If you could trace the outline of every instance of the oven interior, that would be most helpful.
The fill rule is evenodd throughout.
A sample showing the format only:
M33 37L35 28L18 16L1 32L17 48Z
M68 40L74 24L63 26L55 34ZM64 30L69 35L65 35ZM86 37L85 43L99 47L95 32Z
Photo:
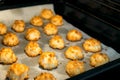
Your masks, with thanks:
M74 0L57 1L55 0L54 5L56 6L55 9L56 13L58 13L62 15L67 20L71 23L73 24L84 31L85 32L98 39L104 43L105 44L112 47L118 51L119 53L120 37L120 11L119 6L120 8L120 2L117 0L116 1L110 0L99 0L101 1L95 0L82 0L72 1ZM74 80L97 80L95 79L102 80L104 78L110 79L109 78L113 79L113 77L118 77L119 75L120 70L119 67L119 59L116 61L111 62L113 63L107 64L101 67L99 67L93 70L91 70L84 74L76 76L72 78L68 79L69 80L73 79ZM111 64L112 67L114 65L114 68L109 69L110 64ZM115 63L113 62L118 62L118 63L113 64ZM62 5L63 7L60 6ZM113 74L116 73L115 75ZM105 68L106 66L106 70ZM116 64L116 67L115 65ZM98 73L95 73L96 72Z
M119 10L120 5L120 1L118 0L99 0L101 1L95 0L75 0L77 1L71 0L23 0L25 1L17 0L1 0L0 3L0 10L10 9L22 7L38 5L45 4L51 4L51 2L54 6L54 9L56 13L61 15L65 18L64 19L78 28L87 33L91 36L94 37L99 40L106 45L111 47L115 49L116 51L120 53L120 47L119 49L120 41L120 8ZM120 78L118 76L120 72L120 59L116 59L118 60L115 60L102 66L96 68L92 70L90 70L85 73L72 77L66 80L97 80L95 79L101 80L105 78L112 78L116 77ZM108 74L109 72L109 76Z

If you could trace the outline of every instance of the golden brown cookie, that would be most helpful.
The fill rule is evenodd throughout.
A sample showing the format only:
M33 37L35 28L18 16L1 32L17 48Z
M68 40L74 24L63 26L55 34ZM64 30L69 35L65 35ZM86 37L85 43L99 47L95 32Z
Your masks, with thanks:
M34 16L30 21L31 24L35 26L41 27L43 25L43 21L40 16Z
M52 37L49 41L49 46L55 49L62 49L66 46L65 45L63 38L59 35L56 35Z
M101 51L101 42L93 38L89 38L85 40L83 44L83 48L87 51L92 52L96 52Z
M7 33L7 28L5 24L1 23L0 24L0 35L2 35L6 33Z
M54 35L58 33L58 29L54 24L50 23L49 23L45 25L44 29L44 33L48 35Z
M99 53L93 53L90 57L90 64L91 66L96 67L104 64L108 62L109 62L109 56L108 58L107 54L102 53L98 52Z
M83 59L84 58L84 54L82 53L84 53L82 49L78 46L72 46L68 47L68 49L64 52L66 53L64 53L66 58L74 60Z
M36 41L30 41L25 47L25 51L28 56L33 57L37 56L42 53L42 50L39 45Z
M34 41L38 40L41 36L40 31L35 28L28 28L25 34L25 38L30 41Z
M51 73L47 72L42 72L44 73L41 73L37 76L36 76L34 80L56 80L56 79Z
M44 19L50 19L54 14L52 10L50 9L45 9L47 8L44 9L41 11L40 16Z
M84 72L85 70L85 68L84 63L77 60L73 60L75 61L69 61L66 65L65 69L67 73L70 77L77 75Z
M25 22L22 20L15 20L12 26L12 29L17 32L23 32L25 29Z
M58 61L54 52L43 52L40 56L39 60L39 64L43 69L47 69L50 70L56 68L58 65Z
M19 44L19 40L16 34L11 32L9 32L5 34L3 38L3 41L2 41L4 45L9 46L15 46Z
M12 64L9 68L7 72L7 76L5 76L11 80L24 80L28 78L28 75L29 67L24 64L20 63L16 63Z
M82 38L82 33L79 31L75 29L71 29L71 31L70 29L66 35L67 40L75 42L73 41L80 41Z
M54 15L50 20L50 22L57 26L59 26L63 25L63 20L62 16L58 15Z
M11 48L2 48L0 51L0 63L5 64L11 64L17 61L17 57L16 56Z

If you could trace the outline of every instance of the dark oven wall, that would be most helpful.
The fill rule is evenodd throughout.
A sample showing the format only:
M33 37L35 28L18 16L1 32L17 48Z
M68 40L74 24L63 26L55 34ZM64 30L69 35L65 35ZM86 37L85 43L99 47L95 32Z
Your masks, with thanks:
M45 3L51 1L49 0L0 0L5 2L5 4L22 4L33 3L38 2Z
M46 4L51 3L53 1L51 0L0 0L0 10L8 9L15 8L23 7L35 5Z

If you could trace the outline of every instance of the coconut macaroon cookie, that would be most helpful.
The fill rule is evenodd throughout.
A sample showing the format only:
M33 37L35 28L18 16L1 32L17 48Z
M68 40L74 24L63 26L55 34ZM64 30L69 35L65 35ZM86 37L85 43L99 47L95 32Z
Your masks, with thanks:
M64 53L66 58L74 60L83 59L84 58L84 54L82 53L84 53L82 49L78 46L71 46L64 52L66 53Z
M57 26L51 23L47 23L44 28L44 33L48 35L54 35L58 33L58 28L56 27Z
M62 16L58 15L54 15L50 20L50 22L57 26L59 26L63 25L63 20Z
M23 32L25 29L25 22L22 20L15 20L12 26L12 29L17 32Z
M16 56L11 48L2 48L0 51L0 63L5 64L11 64L17 61L17 57Z
M58 65L58 61L54 52L43 52L40 56L39 60L39 64L43 69L47 69L50 70L56 68Z
M30 21L31 24L35 26L41 27L43 25L43 21L40 16L36 16L32 17L32 19Z
M29 76L28 75L29 67L27 65L20 63L15 63L11 65L8 70L7 73L6 77L10 80L24 80L28 79Z
M66 46L65 45L63 38L59 35L56 35L52 37L49 41L49 46L55 49L62 49Z
M107 54L98 52L99 53L93 53L90 57L90 65L94 67L96 67L104 64L108 62L109 62L109 58Z
M47 8L44 9L41 11L40 16L44 19L50 19L54 14L52 10L50 9L45 9Z
M40 31L35 28L28 28L25 34L25 38L28 40L33 41L38 40L41 36Z
M38 41L31 41L26 45L25 50L26 54L31 57L34 57L42 53L42 50L37 42Z
M85 70L85 68L84 63L77 60L72 60L74 61L69 61L66 65L65 69L67 74L71 77L79 74L84 72Z
M57 79L53 76L54 75L48 72L43 72L41 73L33 79L36 80L55 80Z
M101 42L93 38L89 38L85 40L83 44L83 48L87 51L92 52L96 52L101 51Z
M72 41L78 41L82 39L82 33L79 31L75 29L72 29L68 31L66 35L67 40Z
M4 45L9 46L15 46L19 44L19 40L16 34L11 32L9 32L5 34L2 41Z
M1 23L0 24L0 35L2 35L6 33L7 33L7 28L5 24Z

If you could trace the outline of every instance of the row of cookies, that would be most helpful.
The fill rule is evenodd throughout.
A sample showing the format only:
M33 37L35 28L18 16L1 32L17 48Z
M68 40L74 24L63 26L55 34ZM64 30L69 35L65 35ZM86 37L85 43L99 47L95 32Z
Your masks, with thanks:
M92 38L85 40L83 44L83 47L86 51L97 52L101 50L101 43L97 40L93 38ZM8 32L10 33L8 33L5 35L4 36L3 40L3 44L7 46L14 46L18 44L19 42L19 40L16 34L12 33ZM65 43L61 36L60 35L56 35L50 39L49 42L50 47L60 49L64 48L65 44ZM28 40L33 41L38 40L41 36L40 35L40 31L34 28L30 28L26 31L25 38ZM66 38L67 36L67 40L72 41L76 41L80 40L82 36L81 35L81 33L77 30L73 29L75 30L72 30L68 31ZM78 34L79 32L80 34L80 35ZM78 33L75 33L76 32Z
M58 15L59 14L54 14L54 12L50 9L45 9L47 8L43 9L40 13L40 15L36 16L33 17L30 21L31 24L35 26L38 26L39 27L43 25L43 20L50 20L48 21L56 26L61 26L63 24L63 20L62 16Z

